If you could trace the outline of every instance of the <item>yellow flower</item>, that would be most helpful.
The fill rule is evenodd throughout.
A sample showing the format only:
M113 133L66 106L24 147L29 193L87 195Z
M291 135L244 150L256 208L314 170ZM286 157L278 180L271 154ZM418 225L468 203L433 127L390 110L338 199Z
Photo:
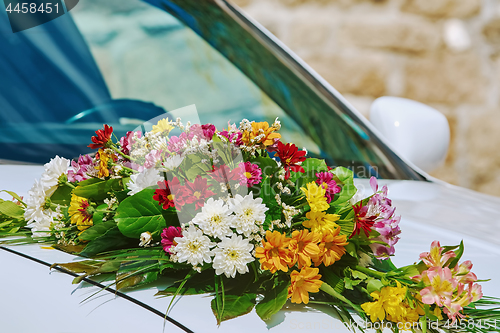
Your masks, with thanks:
M289 244L289 250L293 253L294 257L292 264L297 262L299 268L307 267L311 266L311 260L316 261L320 252L320 248L318 247L318 243L321 239L321 235L307 230L297 230L292 233L292 237Z
M311 211L306 214L306 216L309 220L303 222L302 225L310 229L314 232L319 233L323 235L329 233L333 233L340 227L334 222L339 220L340 216L336 214L328 214L324 212L319 212Z
M166 118L159 120L156 125L153 125L152 130L153 133L161 133L164 135L168 135L170 132L174 127L175 126L171 125L169 120L167 119L169 118Z
M89 210L90 206L88 202L85 198L77 196L73 194L70 202L70 206L68 210L68 214L70 215L70 219L72 224L76 224L78 229L82 232L91 226L93 226L93 219L92 221L93 215Z
M274 274L277 270L288 271L288 265L291 264L292 258L292 254L288 248L290 240L285 234L282 234L277 231L271 232L268 230L265 237L262 241L262 247L257 247L255 257L259 259L263 270L269 270Z
M319 270L318 268L304 267L300 272L296 271L293 271L290 276L291 278L291 284L288 289L288 298L292 297L291 298L291 303L301 303L308 304L309 300L309 292L314 293L318 292L323 282L320 279Z
M362 309L369 315L372 322L381 321L385 319L394 322L408 323L407 322L413 323L418 321L419 317L418 310L410 307L407 302L406 299L407 288L403 286L398 281L396 287L383 287L380 291L376 291L370 294L375 301L373 302L368 302L361 305Z
M99 169L98 176L100 178L104 178L109 177L110 173L109 174L108 162L111 160L115 160L116 156L116 155L112 153L108 153L104 150L103 149L99 149L96 157L99 159L99 166L95 167L98 171Z
M244 131L242 134L242 140L245 144L254 143L261 143L265 146L268 146L274 144L274 139L278 139L282 136L278 133L273 132L277 129L274 127L269 127L268 122L252 122L252 132ZM257 136L263 136L256 142L252 142Z
M323 187L319 186L314 182L309 182L311 183L306 184L307 188L301 187L301 191L305 194L310 207L312 212L319 212L327 210L330 207L325 196L326 191Z
M318 258L315 262L315 266L319 266L322 262L325 266L329 266L338 261L339 261L346 251L344 246L348 245L347 239L347 235L339 235L341 229L337 228L333 233L328 233L324 234L320 244L319 245L320 252Z

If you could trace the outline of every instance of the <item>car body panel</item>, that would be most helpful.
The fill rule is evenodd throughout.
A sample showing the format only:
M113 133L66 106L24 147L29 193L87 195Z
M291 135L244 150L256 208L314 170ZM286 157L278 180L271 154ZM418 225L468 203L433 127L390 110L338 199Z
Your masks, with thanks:
M494 264L500 256L500 220L494 213L500 206L500 199L449 185L434 182L379 180L380 185L387 184L389 188L389 196L393 201L397 214L402 215L401 226L402 232L400 241L396 246L396 256L392 259L397 266L404 266L417 261L420 253L429 250L431 241L440 240L442 245L457 245L464 239L465 249L463 260L472 260L475 272L480 279L493 279L482 286L485 295L500 297L500 268ZM313 331L319 328L348 333L330 308L289 304L268 323L261 322L254 310L250 314L224 322L219 328L210 307L211 296L203 295L178 297L168 315L195 332L265 332ZM28 298L37 304L44 304L44 299L52 296L90 318L100 313L122 312L128 309L119 298L102 293L85 302L80 306L74 306L99 289L95 287L82 288L71 285L72 277L56 272L50 273L47 267L31 267L35 264L26 265L27 259L8 257L0 251L0 260L4 267L17 267L0 273L0 286L11 285L13 290L20 290L35 279L37 288L22 292L26 295L20 298L18 291L2 293L2 300L20 309ZM44 169L39 166L17 166L1 165L0 170L0 184L2 188L8 188L22 195L26 194L33 181ZM48 263L69 262L79 258L59 251L42 249L39 244L10 247L10 248ZM153 296L163 286L161 281L146 288L127 292L129 296L163 313L169 305L170 297L158 298ZM151 319L144 309L132 307L131 311L153 328L149 332L160 332L155 319ZM356 185L367 195L372 194L368 180L356 179ZM41 306L38 311L57 320L67 314L53 314L50 306ZM489 215L493 219L484 219Z

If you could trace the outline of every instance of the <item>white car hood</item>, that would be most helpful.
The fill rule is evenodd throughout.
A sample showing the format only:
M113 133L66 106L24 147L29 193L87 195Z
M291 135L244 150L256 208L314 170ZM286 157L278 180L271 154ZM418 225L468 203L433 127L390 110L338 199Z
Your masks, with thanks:
M500 297L500 270L496 264L500 254L500 219L496 213L500 208L500 199L442 183L411 181L380 181L381 185L388 184L389 196L393 201L397 214L402 216L401 225L402 233L393 262L400 267L417 261L420 253L429 250L432 240L440 240L442 245L456 245L464 239L465 251L463 259L473 260L473 270L480 279L493 279L482 286L485 295ZM26 307L26 302L32 302L38 309L39 320L31 329L27 320L22 330L5 330L10 331L32 331L45 332L41 327L44 317L48 323L57 321L59 327L70 327L74 324L68 316L59 316L42 305L47 303L30 292L22 295L21 288L27 276L38 279L42 284L39 288L59 290L53 293L65 304L73 304L76 310L82 312L89 321L105 312L124 308L123 301L111 294L104 293L89 302L78 304L97 288L76 288L70 285L72 278L61 273L49 274L48 269L38 277L31 276L31 270L16 263L23 259L5 255L0 252L0 260L4 266L0 272L0 286L12 285L11 290L1 290L2 300L0 313L9 309ZM295 330L316 332L320 329L348 332L328 308L314 308L291 305L275 316L271 322L265 323L260 320L255 312L225 322L218 328L210 307L211 298L202 295L179 297L168 315L195 332L287 332ZM43 167L0 165L0 189L14 190L21 195L25 195L35 179L43 172ZM76 257L54 250L45 250L36 245L11 247L11 248L49 263L73 261ZM170 298L157 298L153 296L159 286L152 289L135 290L126 294L162 312L169 306ZM144 313L143 331L161 332L160 325ZM364 188L365 196L373 193L367 180L356 180L358 188ZM135 315L146 312L136 306ZM111 332L103 329L94 328L93 332ZM9 267L9 274L1 274L5 267ZM167 323L166 332L172 327ZM159 316L156 320L163 321Z

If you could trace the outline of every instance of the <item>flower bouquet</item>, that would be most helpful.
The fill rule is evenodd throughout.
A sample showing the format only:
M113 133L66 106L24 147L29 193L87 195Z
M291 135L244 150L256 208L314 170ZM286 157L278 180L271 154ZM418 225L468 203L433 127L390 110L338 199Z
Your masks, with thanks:
M441 246L438 241L433 242L429 252L421 253L419 262L402 268L395 267L391 261L400 232L399 221L385 186L379 189L375 177L369 181L374 194L361 198L354 184L352 171L342 167L330 168L323 160L307 157L307 151L291 143L282 143L279 120L273 123L244 121L219 131L211 124L198 125L165 119L160 120L150 131L131 131L121 138L113 138L113 128L106 125L96 132L89 147L98 151L71 161L57 156L45 165L45 171L24 199L11 192L14 201L0 201L0 236L6 237L3 244L50 243L54 248L88 258L81 261L57 265L71 272L81 274L75 281L112 273L118 290L146 285L166 275L175 281L156 296L171 296L170 306L178 295L209 294L213 296L211 306L218 323L255 311L264 320L268 320L287 303L320 304L332 307L348 328L357 320L398 331L500 332L497 323L488 327L465 325L476 321L500 318L497 299L484 297L470 261L460 262L464 246Z

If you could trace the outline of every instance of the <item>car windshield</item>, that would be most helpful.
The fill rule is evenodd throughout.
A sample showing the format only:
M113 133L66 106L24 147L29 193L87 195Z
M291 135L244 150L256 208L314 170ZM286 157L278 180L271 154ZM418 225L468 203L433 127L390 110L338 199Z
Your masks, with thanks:
M91 151L86 147L94 131L106 123L113 126L118 136L146 121L169 111L195 104L201 123L212 123L221 128L244 119L273 122L278 116L282 124L282 139L307 149L309 155L323 158L332 166L344 166L352 169L357 177L366 178L372 176L393 179L423 179L381 142L347 106L332 94L271 40L225 4L221 7L210 1L178 0L159 0L111 2L83 0L70 13L44 25L14 34L10 30L6 18L0 15L0 52L7 61L0 65L0 119L1 143L5 147L0 158L42 163L55 154L74 157Z

